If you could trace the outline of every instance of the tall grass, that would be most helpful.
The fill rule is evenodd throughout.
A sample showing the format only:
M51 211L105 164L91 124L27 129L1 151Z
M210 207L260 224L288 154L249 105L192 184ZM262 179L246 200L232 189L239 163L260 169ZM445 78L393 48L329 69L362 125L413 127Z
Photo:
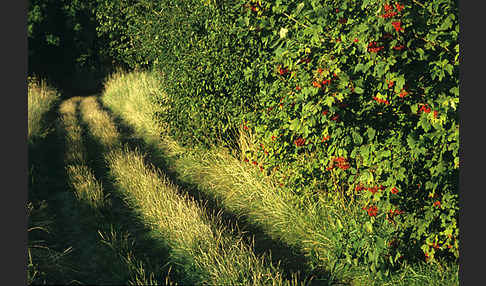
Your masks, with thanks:
M50 129L45 117L46 113L53 108L59 99L59 95L55 89L47 85L45 81L33 77L28 79L28 140L29 144L32 144L34 139L46 136Z
M77 106L82 99L81 97L73 97L62 103L59 110L62 128L65 141L65 162L68 181L78 201L82 202L96 211L103 207L107 201L104 194L102 185L95 177L94 173L88 165L87 158L87 150L83 139L82 128L80 125L76 114Z
M166 125L153 119L157 114L164 111L164 96L160 77L150 72L136 72L128 74L116 72L105 84L105 90L102 97L103 103L117 116L134 128L136 135L143 138L146 143L156 147L169 160L172 167L182 181L198 185L199 189L217 200L227 209L261 228L268 235L302 251L308 258L308 264L315 269L323 268L330 272L331 278L355 285L458 285L457 266L443 269L435 265L426 265L404 266L401 271L395 272L391 277L379 278L357 263L352 267L343 262L342 252L347 246L346 235L366 232L363 227L356 218L363 214L361 207L336 196L321 196L319 203L303 202L299 196L278 187L275 177L261 174L258 169L244 163L228 154L225 150L215 146L210 150L193 150L180 147L176 142L166 135ZM240 150L256 149L251 134L240 131Z
M155 279L154 273L148 271L141 261L136 258L133 252L135 241L128 233L119 231L111 224L108 230L98 230L100 241L103 245L109 248L117 261L119 265L115 265L114 270L114 274L121 276L126 275L122 272L129 272L130 277L127 282L127 285L133 286L142 285L152 286L153 285L161 285L161 283ZM167 278L165 281L165 285L177 285Z
M142 220L152 229L159 232L170 249L170 258L175 270L183 280L182 284L195 285L297 285L299 281L295 275L292 281L284 280L281 269L272 265L263 257L257 257L249 246L240 239L229 235L217 217L209 216L203 210L204 206L198 205L195 201L184 195L155 167L145 164L143 155L139 152L120 147L120 136L107 113L101 110L94 97L84 99L81 103L81 116L87 124L91 134L98 141L105 146L106 160L116 186L122 193L129 205L136 210ZM134 110L132 108L132 117L137 118Z
M207 217L196 203L187 197L181 197L175 186L170 184L165 177L153 168L146 167L140 154L126 150L111 153L107 158L118 186L123 190L130 192L129 202L134 208L138 209L141 217L153 228L161 232L172 250L171 258L174 265L182 265L181 273L185 276L183 284L198 285L283 285L291 284L283 279L281 273L276 267L266 266L264 259L255 256L251 248L240 240L225 234L222 225L214 226L211 218Z

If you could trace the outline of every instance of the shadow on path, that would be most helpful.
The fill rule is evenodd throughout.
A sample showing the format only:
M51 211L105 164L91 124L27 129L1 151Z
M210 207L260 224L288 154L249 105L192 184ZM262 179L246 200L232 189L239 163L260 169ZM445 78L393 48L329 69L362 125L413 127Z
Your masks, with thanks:
M110 203L99 209L95 209L90 205L77 199L75 192L69 182L65 157L66 148L65 141L66 131L61 123L59 108L62 100L48 114L48 122L56 122L56 131L49 133L47 137L29 146L29 200L35 207L45 205L36 215L35 220L45 219L51 221L48 225L49 232L41 231L29 231L29 244L41 240L43 245L51 250L51 258L42 261L33 256L35 265L40 272L32 283L59 285L85 284L92 285L106 284L111 285L126 285L130 282L136 281L134 276L139 277L153 273L152 279L162 285L166 284L169 270L166 265L168 253L167 248L140 221L113 192L113 187L105 177L105 169L101 168L98 151L87 136L83 136L82 141L88 151L88 166L94 171L98 181L101 181ZM79 123L79 101L76 105L76 114ZM71 249L59 259L54 256L63 253L67 249ZM176 281L169 275L168 281Z
M48 257L33 257L34 264L40 273L34 279L33 283L64 284L75 284L84 279L80 272L81 266L73 259L73 252L65 253L65 249L69 249L73 246L64 236L65 230L64 215L61 210L66 203L61 198L66 197L68 186L63 158L64 154L64 144L62 138L57 129L52 131L59 115L58 110L62 101L58 101L42 118L51 130L45 138L36 139L28 147L29 180L28 185L28 202L32 204L35 209L29 219L29 226L43 226L45 231L38 231L32 230L28 232L28 239L29 245L35 245L37 241L41 241L42 247L46 247L46 254L50 251L58 258L53 259L60 265L50 265L53 261Z
M172 183L179 186L179 190L183 192L185 191L197 201L201 205L205 207L201 208L210 216L216 214L220 214L223 222L234 235L240 235L247 243L254 242L254 250L257 255L266 255L271 254L271 260L274 265L280 264L285 272L283 276L287 279L291 279L291 273L300 273L300 279L307 277L312 277L311 285L347 285L342 283L336 282L331 283L330 274L324 269L311 269L307 266L309 262L304 253L280 241L273 239L264 233L260 227L249 222L248 218L238 216L232 212L225 209L224 206L212 197L207 195L202 191L198 189L197 185L182 181L178 178L178 174L169 168L168 161L162 152L155 145L146 143L142 138L137 136L132 127L127 124L123 119L116 115L109 109L103 105L99 96L96 99L99 106L104 111L111 117L121 136L122 143L128 144L133 149L137 148L146 154L145 159L147 164L151 164L161 169L167 176Z
M135 261L141 261L144 269L148 273L154 274L154 278L158 283L163 284L167 281L178 281L182 279L171 272L167 264L169 255L169 250L162 237L157 233L146 227L136 213L126 204L114 185L109 175L109 169L105 162L103 154L106 150L91 134L86 123L82 121L79 103L76 109L76 117L82 129L82 136L84 140L87 151L87 163L91 168L96 179L102 184L104 193L110 202L108 206L100 210L102 214L102 220L98 219L96 223L104 226L105 233L111 232L111 228L115 227L117 233L122 233L126 235L130 238L130 245L123 245L131 251ZM126 284L128 281L120 281L114 284ZM112 263L111 259L103 262L106 263ZM120 268L120 273L127 272ZM124 280L128 277L122 277Z

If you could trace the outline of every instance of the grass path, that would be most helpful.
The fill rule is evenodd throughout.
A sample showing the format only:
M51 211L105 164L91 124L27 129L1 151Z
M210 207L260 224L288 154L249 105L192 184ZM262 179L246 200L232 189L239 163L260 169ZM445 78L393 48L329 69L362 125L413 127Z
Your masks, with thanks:
M84 284L125 284L136 285L143 284L147 285L160 284L156 281L166 281L168 271L159 264L164 263L164 251L156 251L162 247L152 247L155 253L159 252L159 263L149 263L143 252L137 250L134 238L135 234L139 235L144 229L133 217L128 209L121 204L117 204L115 199L103 183L104 178L95 173L96 167L88 150L92 150L86 137L86 131L79 120L80 104L84 98L74 97L60 104L59 113L59 134L64 140L64 158L67 186L67 191L57 194L57 207L60 220L60 234L64 239L65 243L71 245L73 250L71 256L74 260L79 273L77 280Z

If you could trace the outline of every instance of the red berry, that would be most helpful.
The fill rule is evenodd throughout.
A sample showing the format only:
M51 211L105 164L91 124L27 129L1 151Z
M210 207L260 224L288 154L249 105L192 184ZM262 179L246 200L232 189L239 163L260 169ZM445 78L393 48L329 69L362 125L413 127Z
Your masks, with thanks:
M322 142L326 141L330 139L330 138L329 134L328 136L324 136L321 141Z
M393 27L394 27L397 32L402 31L404 31L403 27L401 27L401 22L399 21L394 21L396 22L392 22Z
M404 7L405 6L398 4L400 3L395 2L395 5L398 12L402 12L401 11Z
M408 96L408 92L403 89L402 90L398 96L402 98L406 96L407 94Z

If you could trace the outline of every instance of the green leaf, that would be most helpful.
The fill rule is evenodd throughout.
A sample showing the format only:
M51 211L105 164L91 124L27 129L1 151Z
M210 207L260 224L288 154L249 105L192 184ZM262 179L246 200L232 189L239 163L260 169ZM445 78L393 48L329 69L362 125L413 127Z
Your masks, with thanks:
M374 139L376 133L375 129L371 128L368 127L366 132L370 142Z
M446 70L449 74L450 75L454 74L453 73L453 65L449 64L447 64L445 68Z
M409 148L413 150L414 148L415 150L416 145L416 141L413 137L412 134L409 134L407 138L407 141Z
M295 15L299 14L304 7L304 2L298 4L294 13L295 13Z
M360 87L355 87L355 93L359 94L363 94L364 92L364 90Z
M397 90L400 91L402 90L405 84L405 79L403 75L401 75L397 78L396 82Z
M419 122L420 126L424 129L425 132L428 132L430 130L431 126L430 122L429 121L425 115L422 115Z
M419 48L417 49L416 50L416 51L419 55L420 56L419 59L422 60L424 59L424 53L425 53L423 49Z
M412 113L416 114L418 110L418 104L414 104L410 106Z
M297 119L292 120L290 123L289 129L292 131L298 130L300 126L300 120L296 118Z
M360 134L355 131L353 131L352 134L353 142L357 145L361 145L363 141L363 139Z
M368 233L372 233L373 231L373 227L370 221L366 221L364 225L365 229Z

